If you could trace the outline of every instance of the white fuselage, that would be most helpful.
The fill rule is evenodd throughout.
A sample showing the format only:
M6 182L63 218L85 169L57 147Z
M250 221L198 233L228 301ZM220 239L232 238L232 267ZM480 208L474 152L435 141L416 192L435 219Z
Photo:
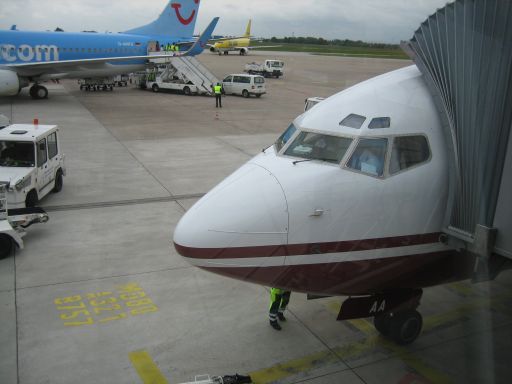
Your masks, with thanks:
M438 241L447 202L447 159L446 148L437 111L419 70L412 66L371 79L332 96L297 118L293 123L296 129L284 143L274 145L255 157L218 185L190 209L179 223L174 235L175 248L194 265L225 275L266 285L313 293L336 294L362 294L381 290L393 283L409 287L433 285L439 275L415 280L411 276L430 263L442 263L446 258L457 257L452 249ZM362 149L369 145L375 148L381 144L381 164L377 166L362 157ZM314 151L320 148L324 157L329 156L329 144L342 141L345 146L336 159L313 156ZM342 123L351 114L364 121L356 129ZM309 140L297 145L302 137L324 137L318 148Z

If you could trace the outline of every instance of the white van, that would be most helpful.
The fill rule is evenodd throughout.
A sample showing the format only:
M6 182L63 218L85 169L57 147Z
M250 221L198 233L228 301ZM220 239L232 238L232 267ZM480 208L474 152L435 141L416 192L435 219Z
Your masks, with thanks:
M232 94L241 95L246 98L247 98L251 95L258 97L266 93L265 81L264 77L259 75L239 74L231 74L226 77L223 81L222 85L226 94Z
M58 135L58 127L54 125L22 124L13 124L0 129L0 184L7 186L7 201L10 208L35 207L38 201L52 191L57 193L62 189L65 172L64 159L60 146L60 139Z

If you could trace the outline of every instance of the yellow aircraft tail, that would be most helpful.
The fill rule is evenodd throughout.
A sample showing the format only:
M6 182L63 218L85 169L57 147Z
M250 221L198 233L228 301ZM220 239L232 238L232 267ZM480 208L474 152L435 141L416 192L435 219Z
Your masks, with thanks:
M251 35L251 20L252 22L251 18L248 23L244 37L250 37Z

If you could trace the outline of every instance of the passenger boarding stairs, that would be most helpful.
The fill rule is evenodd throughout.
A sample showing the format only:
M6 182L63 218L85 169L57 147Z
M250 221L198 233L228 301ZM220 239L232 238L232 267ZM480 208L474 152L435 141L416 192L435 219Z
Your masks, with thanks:
M219 80L203 65L194 57L184 56L186 57L174 57L171 61L172 66L178 70L182 74L198 88L200 93L205 93L212 94L213 90L212 88Z
M168 81L174 77L177 77L185 82L189 81L198 88L199 93L213 94L213 86L220 81L203 65L194 57L188 56L170 56L170 58L150 60L161 68L165 64L165 68L158 74L163 81Z

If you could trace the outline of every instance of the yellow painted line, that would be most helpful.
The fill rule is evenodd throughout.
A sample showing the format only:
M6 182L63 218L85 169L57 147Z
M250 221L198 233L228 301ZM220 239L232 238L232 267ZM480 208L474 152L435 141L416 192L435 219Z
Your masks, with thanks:
M373 324L368 321L368 320L361 318L362 319L358 319L346 320L355 327L362 332L367 335L372 335L376 333L376 329L374 328Z
M475 312L481 310L488 310L493 309L501 312L510 313L510 311L506 311L507 307L503 302L512 298L512 294L504 294L493 298L481 297L470 299L468 299L469 302L453 309L454 310L447 311L440 314L430 316L425 319L423 328L425 332L447 323L455 321L467 315L471 315Z
M446 288L464 297L478 296L480 293L471 285L467 283L463 282L457 282L446 285Z
M378 334L369 320L365 319L348 320L352 326L368 336L363 340L334 348L330 351L324 351L278 364L268 368L249 373L255 384L268 384L284 378L302 373L331 364L336 364L346 359L355 358L370 350L380 347L395 353L397 358L424 378L431 382L446 384L452 383L452 379L447 375L430 367L405 348L397 345L391 341L383 338ZM424 318L424 331L432 330L447 323L455 321L478 310L491 307L497 310L503 310L508 307L503 304L504 300L512 298L511 294L496 297L490 300L481 296L470 300L469 304L462 305L450 311ZM327 309L335 314L339 312L341 306L339 302L330 300L325 303Z
M144 384L168 384L167 380L162 374L158 367L153 360L147 351L141 350L143 351L136 351L129 353L129 358L132 364L136 370L139 376Z
M447 384L452 383L452 380L446 375L430 367L416 357L405 348L398 345L393 342L375 335L375 329L371 326L369 322L363 319L358 319L359 321L350 320L350 322L362 332L368 335L368 339L374 339L377 345L379 345L397 354L399 359L403 361L408 366L412 368L420 375L424 378L434 383Z
M339 363L338 358L330 351L324 351L304 357L288 361L262 370L251 372L249 374L254 384L264 384L273 382L289 376L294 375L314 369L316 367L325 365L331 363Z

